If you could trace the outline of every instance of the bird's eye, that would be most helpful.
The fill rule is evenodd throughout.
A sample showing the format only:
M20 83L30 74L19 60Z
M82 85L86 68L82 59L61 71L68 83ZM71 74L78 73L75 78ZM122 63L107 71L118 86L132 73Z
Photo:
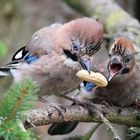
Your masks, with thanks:
M75 41L72 41L72 51L74 52L78 51L80 45Z
M78 49L77 45L75 44L73 47L74 49Z
M127 63L129 63L131 59L131 56L129 56L131 55L127 56L124 58L124 62Z
M111 54L109 54L109 57L111 57Z
M127 63L131 60L128 58L127 58L125 59L125 63Z

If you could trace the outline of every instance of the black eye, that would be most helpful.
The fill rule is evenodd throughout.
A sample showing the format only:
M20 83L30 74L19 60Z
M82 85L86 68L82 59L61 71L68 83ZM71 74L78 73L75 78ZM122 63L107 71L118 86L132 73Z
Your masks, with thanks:
M128 63L130 60L130 58L126 58L125 61L125 63Z
M75 41L73 39L72 44L72 51L76 52L77 51L78 51L80 45Z
M127 56L124 58L124 62L127 63L129 63L131 59L131 56L129 56L131 55Z
M79 49L78 48L76 45L72 47L75 49Z
M109 57L111 57L111 54L109 54Z

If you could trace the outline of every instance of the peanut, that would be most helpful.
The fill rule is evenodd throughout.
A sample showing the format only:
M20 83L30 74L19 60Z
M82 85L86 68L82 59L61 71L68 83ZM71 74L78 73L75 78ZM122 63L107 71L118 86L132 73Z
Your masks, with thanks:
M83 80L94 83L95 84L99 87L104 87L108 85L108 81L107 80L102 74L97 72L93 72L91 71L90 75L89 72L85 70L81 70L77 72L76 75L78 77Z

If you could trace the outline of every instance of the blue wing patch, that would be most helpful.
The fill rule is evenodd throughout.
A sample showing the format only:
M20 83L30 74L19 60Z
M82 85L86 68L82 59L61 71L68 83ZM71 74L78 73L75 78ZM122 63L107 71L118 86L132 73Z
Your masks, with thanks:
M85 86L85 88L87 91L91 91L92 89L96 87L97 86L93 83L89 82L87 82Z
M25 46L21 48L14 54L13 58L12 56L12 60L11 64L14 64L19 63L20 60L24 60L25 61L29 64L30 64L36 61L39 57L35 55L29 53L28 50L24 49L27 47Z
M36 61L39 57L38 57L34 55L30 54L26 56L25 56L24 60L29 64L30 64Z

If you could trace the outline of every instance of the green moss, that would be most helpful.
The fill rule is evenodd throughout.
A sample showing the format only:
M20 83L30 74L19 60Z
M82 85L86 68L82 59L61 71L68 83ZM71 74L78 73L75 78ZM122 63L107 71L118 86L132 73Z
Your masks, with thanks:
M95 9L93 14L91 14L95 16L93 17L100 18L102 11L102 7L101 6L97 6L99 7L95 7L97 8Z
M115 11L108 15L105 20L105 25L107 32L109 32L115 28L116 25L117 27L117 25L122 19L126 14L124 11L120 10L119 11Z
M88 11L90 10L86 7L88 6L84 6L89 2L87 1L86 1L81 4L79 4L79 1L81 0L64 0L68 5L77 11L78 11L85 15L86 16L93 16L89 13L92 13Z
M138 46L139 46L140 42L140 37L139 35L136 39L135 37L135 41ZM139 47L139 49L140 49L140 48Z

